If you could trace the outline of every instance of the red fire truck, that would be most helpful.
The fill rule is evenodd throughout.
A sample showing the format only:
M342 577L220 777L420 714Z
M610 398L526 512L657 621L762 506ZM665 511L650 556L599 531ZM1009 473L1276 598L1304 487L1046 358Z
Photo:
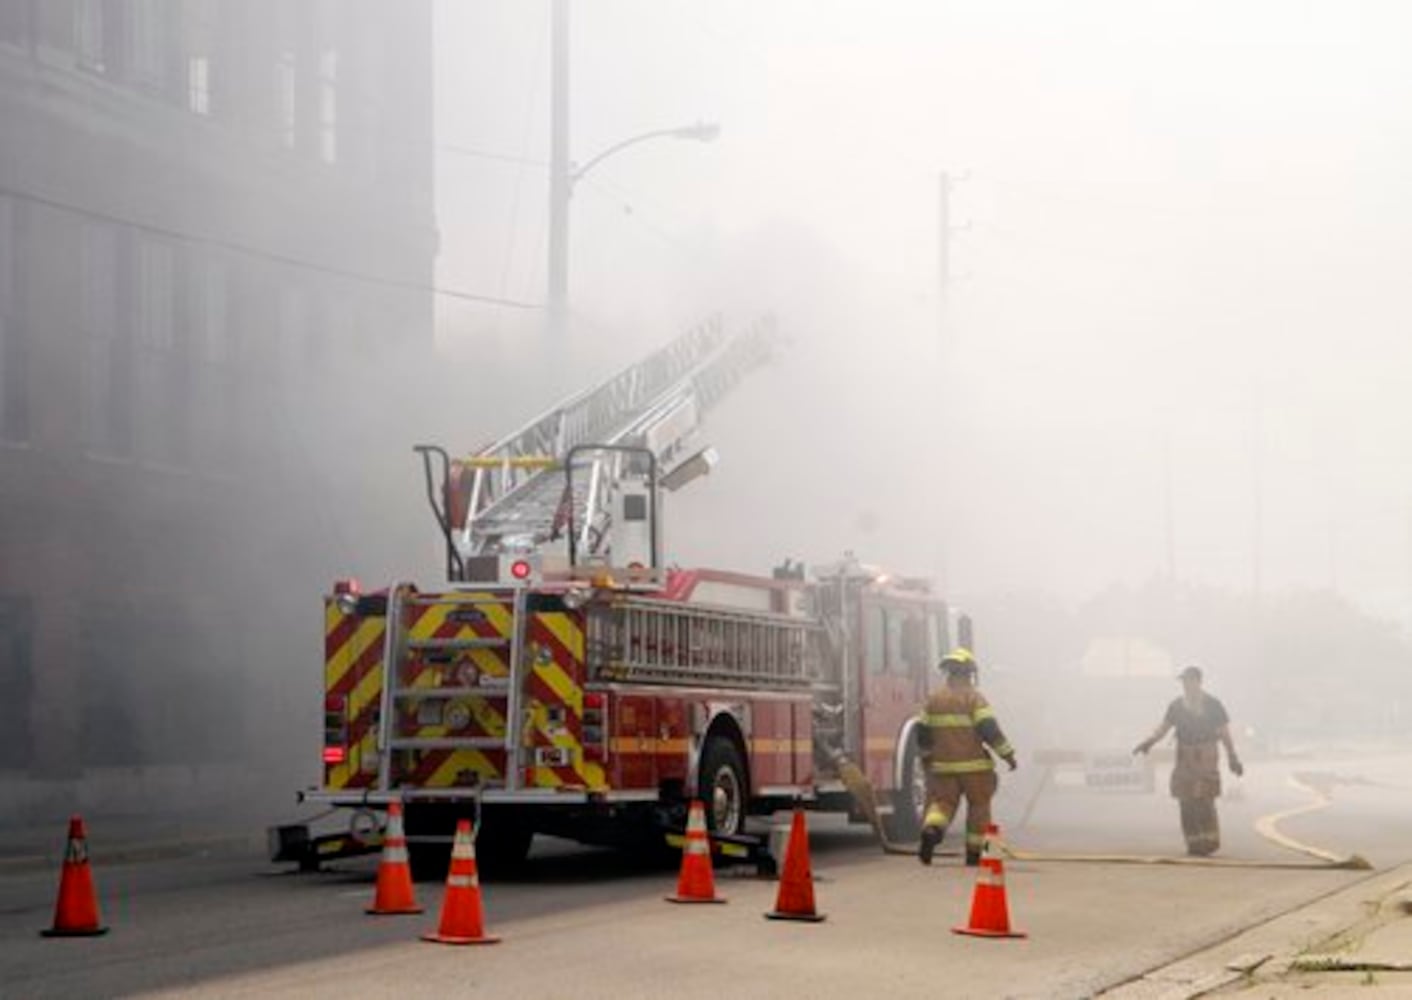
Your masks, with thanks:
M742 376L769 355L774 325L764 320L731 337L714 320L474 456L456 460L436 446L421 446L428 498L445 541L447 583L427 590L405 581L368 593L343 580L325 600L323 783L300 799L355 810L351 833L316 845L296 828L282 828L274 857L309 862L375 842L380 813L393 798L403 801L414 870L441 871L456 818L475 813L481 862L491 866L523 859L536 832L592 843L660 842L662 830L682 829L689 800L703 799L711 828L720 836L743 835L747 818L796 802L862 816L876 808L894 839L914 839L924 802L912 725L932 667L953 644L970 645L968 620L951 612L925 581L890 576L849 556L813 571L787 561L769 577L663 566L660 500L711 468L716 456L697 439L702 416ZM877 798L856 802L842 778L861 767Z

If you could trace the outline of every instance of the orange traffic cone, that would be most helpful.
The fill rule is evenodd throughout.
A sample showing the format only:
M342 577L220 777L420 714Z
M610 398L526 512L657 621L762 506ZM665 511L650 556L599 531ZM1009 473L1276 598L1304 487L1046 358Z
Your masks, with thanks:
M786 849L783 870L780 881L775 910L764 914L768 919L775 919L819 922L825 920L825 915L816 912L809 852L807 827L803 810L797 807L794 811L789 840Z
M995 824L990 824L986 830L983 852L974 890L968 925L963 927L954 927L952 932L973 936L1022 938L1028 936L1023 932L1013 930L1010 925L1004 876L1003 863L995 843L999 838L999 830Z
M50 937L93 936L106 933L109 929L100 923L97 898L88 858L85 825L80 816L74 815L69 822L68 837L53 927L42 931L41 935Z
M668 901L676 903L725 903L726 899L715 896L713 872L703 804L695 799L690 806L684 847L676 895L665 897Z
M461 819L457 826L438 931L422 935L422 940L450 944L489 944L499 942L500 938L485 934L483 908L469 819Z
M374 903L366 909L366 913L378 915L417 914L424 911L415 901L402 815L402 805L398 800L389 803L383 851L378 870Z

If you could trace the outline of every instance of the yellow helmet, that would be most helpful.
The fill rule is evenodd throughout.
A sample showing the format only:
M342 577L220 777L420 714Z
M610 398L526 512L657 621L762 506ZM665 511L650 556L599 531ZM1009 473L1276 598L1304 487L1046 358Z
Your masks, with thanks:
M973 654L967 649L963 647L957 647L945 655L939 663L939 669L946 673L975 673L978 669L978 664Z

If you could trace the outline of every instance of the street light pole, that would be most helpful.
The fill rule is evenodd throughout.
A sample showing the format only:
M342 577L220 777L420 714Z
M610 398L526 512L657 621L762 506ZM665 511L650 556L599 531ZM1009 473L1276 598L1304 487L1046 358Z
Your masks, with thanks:
M570 189L569 134L569 48L568 0L552 0L551 142L547 309L548 331L552 345L562 345L567 337L568 281L568 220Z
M663 137L709 142L719 136L718 124L699 122L693 125L647 131L618 142L592 157L582 167L575 167L570 158L569 55L569 25L568 0L552 0L551 15L552 78L551 83L551 146L550 155L547 323L550 343L561 346L567 341L569 322L568 282L569 206L575 184L600 162L625 148L651 139Z

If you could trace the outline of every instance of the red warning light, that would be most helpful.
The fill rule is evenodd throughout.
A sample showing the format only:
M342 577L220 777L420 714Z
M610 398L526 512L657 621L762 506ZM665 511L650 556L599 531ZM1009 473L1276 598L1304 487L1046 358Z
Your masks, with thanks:
M334 765L338 765L344 763L346 759L346 748L341 746L328 746L323 749L322 754L322 759L325 764Z
M525 560L515 560L510 567L510 572L513 577L518 580L525 580L530 577L532 569L531 564Z

